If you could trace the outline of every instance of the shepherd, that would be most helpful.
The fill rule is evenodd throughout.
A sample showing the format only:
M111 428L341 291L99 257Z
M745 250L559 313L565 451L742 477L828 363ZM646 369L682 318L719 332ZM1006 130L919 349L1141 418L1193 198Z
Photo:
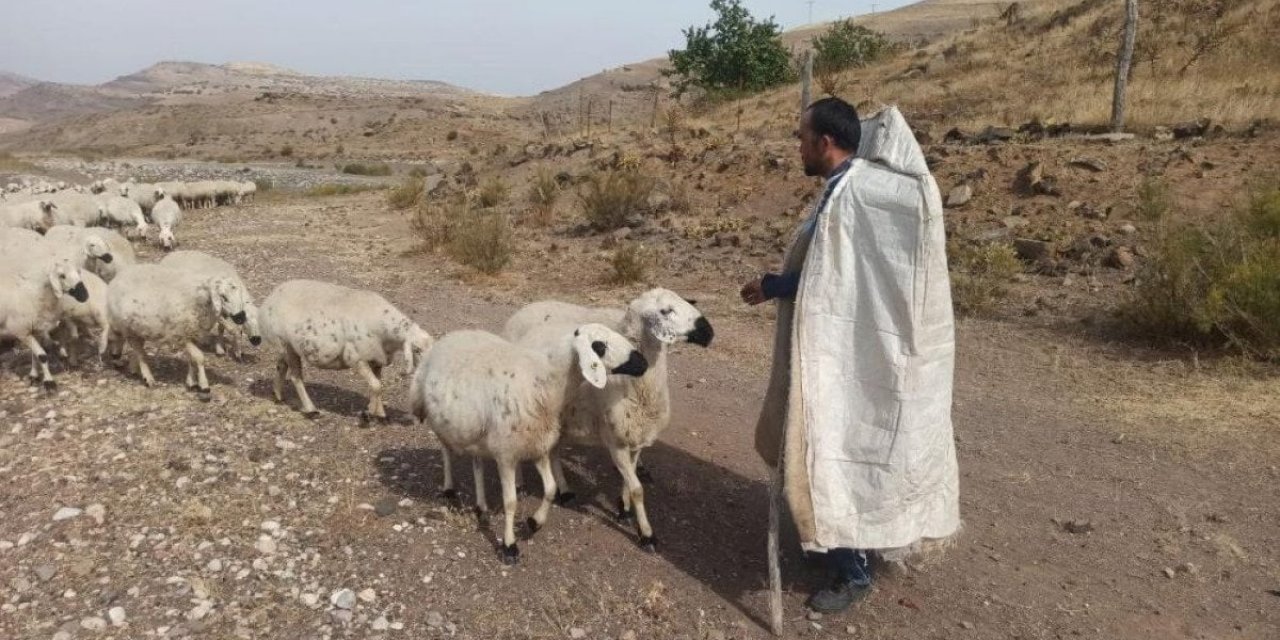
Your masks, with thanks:
M751 306L775 299L778 311L772 370L755 437L756 450L775 472L770 534L775 630L781 621L781 595L777 566L777 501L784 498L805 551L824 554L833 575L831 583L813 593L806 604L818 613L839 613L868 594L872 583L871 553L897 559L952 537L960 528L958 473L951 417L955 341L941 199L922 152L900 112L891 106L863 123L852 105L837 98L824 98L804 110L799 131L800 153L806 175L827 178L821 200L799 227L780 274L767 274L744 285L740 296Z

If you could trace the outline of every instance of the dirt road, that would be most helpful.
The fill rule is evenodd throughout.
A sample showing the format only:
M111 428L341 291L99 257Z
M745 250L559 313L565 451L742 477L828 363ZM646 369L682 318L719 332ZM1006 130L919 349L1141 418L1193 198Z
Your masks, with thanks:
M393 425L363 430L356 425L365 390L354 374L309 372L312 395L324 416L313 422L269 400L273 353L259 353L243 364L210 358L216 398L206 405L181 389L184 363L165 350L153 362L161 387L151 391L119 371L94 365L61 375L58 395L42 396L16 378L25 368L26 352L0 355L0 478L0 637L403 638L764 638L765 469L751 452L750 436L764 383L771 326L767 310L745 310L733 301L733 278L690 272L664 285L699 296L718 333L712 349L680 348L673 360L674 422L645 461L656 479L646 493L661 552L646 554L612 513L619 482L605 457L587 450L567 465L580 501L553 511L548 527L523 545L522 564L512 569L499 564L492 545L496 531L479 527L473 515L449 512L437 498L440 460L435 438L408 423L399 366L391 370ZM846 615L807 619L802 599L823 577L790 543L785 567L789 636L883 638L1274 638L1280 636L1280 558L1274 543L1280 500L1275 416L1252 416L1247 432L1227 425L1190 447L1166 424L1106 401L1121 389L1114 349L1066 332L995 322L960 324L955 416L966 526L953 549L926 568L884 571L871 598ZM402 221L369 194L331 199L288 199L192 213L179 234L185 246L231 259L260 298L280 281L304 276L378 289L435 335L465 326L494 329L521 303L546 295L620 305L632 293L590 284L573 291L526 263L501 280L457 279L449 262L409 251ZM62 506L87 510L67 519L54 519ZM459 477L465 501L471 502L469 472ZM1181 388L1167 375L1154 390ZM1160 376L1148 367L1133 375Z

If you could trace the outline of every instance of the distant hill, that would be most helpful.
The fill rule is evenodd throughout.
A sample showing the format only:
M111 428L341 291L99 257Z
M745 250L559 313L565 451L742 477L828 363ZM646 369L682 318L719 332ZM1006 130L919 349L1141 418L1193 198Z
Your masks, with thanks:
M0 98L14 94L34 85L39 84L40 81L29 78L18 74L2 71L0 71Z

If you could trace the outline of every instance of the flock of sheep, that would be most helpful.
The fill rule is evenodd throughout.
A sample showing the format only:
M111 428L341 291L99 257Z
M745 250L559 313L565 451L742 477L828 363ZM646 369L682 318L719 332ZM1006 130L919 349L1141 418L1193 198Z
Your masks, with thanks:
M150 387L156 383L146 362L146 343L181 346L189 362L185 385L203 400L210 399L203 344L239 357L241 336L255 346L264 342L278 351L273 388L275 400L284 403L285 380L291 382L304 415L318 415L304 385L303 364L325 369L355 369L371 388L361 422L387 419L382 372L400 354L414 374L409 394L413 416L431 428L443 444L443 496L457 503L451 468L455 456L472 456L478 511L487 513L483 459L494 459L501 482L505 520L500 551L504 563L518 562L515 528L518 463L532 460L544 484L543 500L528 524L532 533L545 525L552 503L573 500L558 454L570 443L606 448L623 480L619 517L635 519L642 547L654 551L657 541L646 513L639 468L639 452L652 445L671 419L666 360L669 345L683 341L709 347L713 328L693 303L666 289L648 290L623 309L588 308L555 301L536 302L520 310L507 321L502 336L480 331L453 331L436 340L377 293L317 281L291 280L278 285L258 307L232 264L199 251L171 251L157 263L139 264L128 239L108 226L125 226L137 238L147 237L147 217L160 228L160 245L170 251L176 245L172 232L183 210L242 202L253 197L252 183L165 183L146 185L106 181L49 194L42 185L18 187L0 206L0 340L15 340L31 351L30 380L54 388L46 344L74 367L84 340L94 336L97 355L122 363L128 346L128 369Z

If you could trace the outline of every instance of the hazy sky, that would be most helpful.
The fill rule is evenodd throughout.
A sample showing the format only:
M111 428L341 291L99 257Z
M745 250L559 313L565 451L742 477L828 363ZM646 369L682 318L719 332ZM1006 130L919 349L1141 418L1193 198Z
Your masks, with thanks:
M310 74L438 80L493 93L523 96L551 89L610 67L665 55L666 51L683 45L682 28L711 20L708 0L297 0L56 0L6 3L0 23L0 70L58 82L97 84L167 59L215 63L238 61L268 62ZM785 29L808 22L809 4L804 0L746 0L744 4L758 18L773 16ZM812 8L814 22L871 12L871 0L815 0ZM878 0L877 11L907 4L912 0Z

